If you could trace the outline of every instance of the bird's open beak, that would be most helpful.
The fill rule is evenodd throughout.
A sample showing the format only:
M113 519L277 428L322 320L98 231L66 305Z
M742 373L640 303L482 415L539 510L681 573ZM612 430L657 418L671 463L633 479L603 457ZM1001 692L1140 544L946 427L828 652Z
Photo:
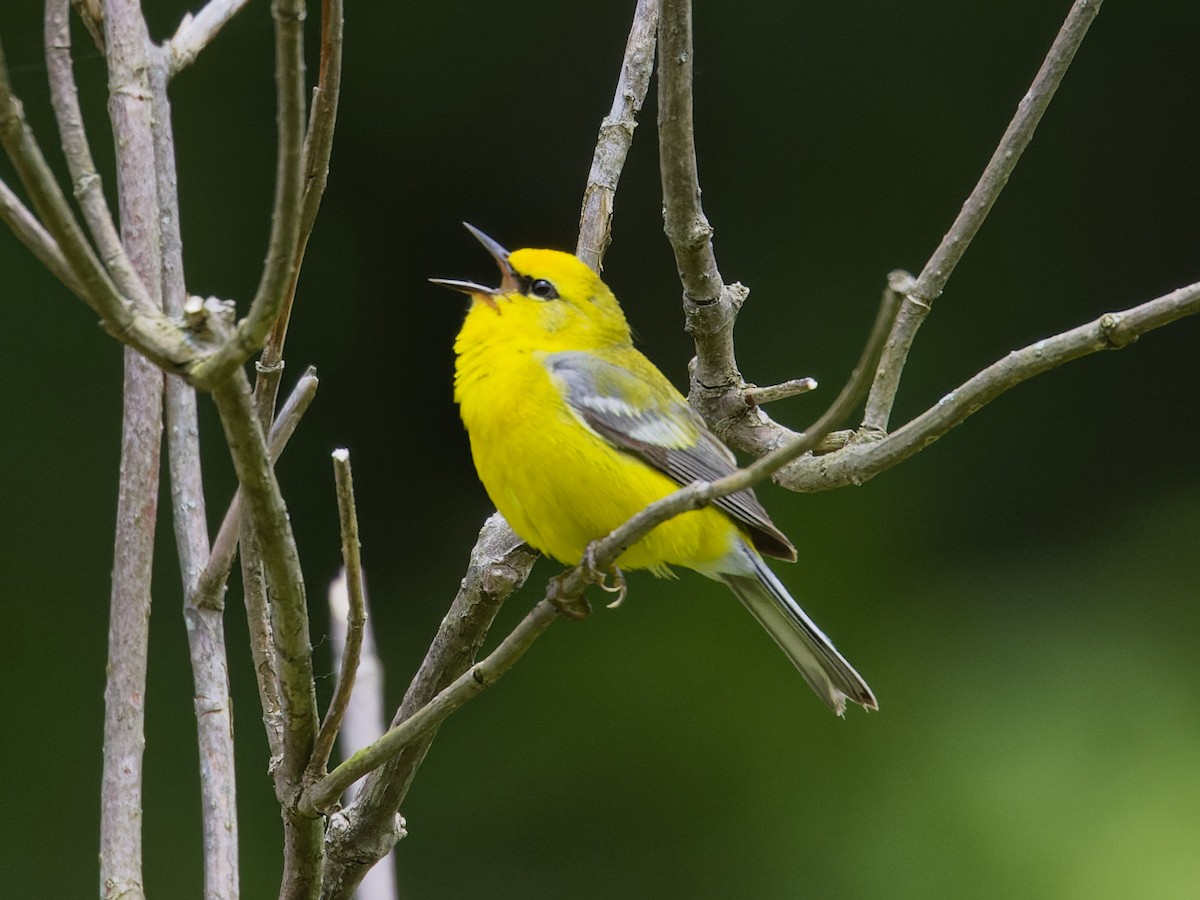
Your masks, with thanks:
M463 280L431 278L430 282L473 296L477 296L494 309L498 309L495 300L496 296L517 292L519 288L519 279L508 260L509 252L499 243L468 223L463 222L464 226L487 250L496 262L501 272L501 284L495 288L484 286L477 283Z

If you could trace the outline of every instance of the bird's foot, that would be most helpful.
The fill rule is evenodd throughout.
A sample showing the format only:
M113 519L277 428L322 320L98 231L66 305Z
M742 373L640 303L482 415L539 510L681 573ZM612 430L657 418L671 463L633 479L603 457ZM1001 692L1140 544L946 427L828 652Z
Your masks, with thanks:
M585 580L590 584L595 584L608 593L616 594L615 598L607 604L607 608L615 608L621 605L627 595L627 582L621 569L614 564L609 566L606 571L602 571L595 561L594 554L594 545L590 544L585 550L582 561L582 569Z
M550 579L545 599L555 607L564 618L575 619L582 619L587 617L591 612L590 604L582 595L570 590L569 582L576 569L568 569Z

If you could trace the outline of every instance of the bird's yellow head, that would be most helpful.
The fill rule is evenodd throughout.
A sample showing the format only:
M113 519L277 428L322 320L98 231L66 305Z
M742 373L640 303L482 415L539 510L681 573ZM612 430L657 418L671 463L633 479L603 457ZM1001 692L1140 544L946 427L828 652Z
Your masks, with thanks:
M627 345L631 342L629 326L614 295L594 271L572 254L550 249L523 249L511 252L468 224L467 228L493 256L502 274L501 285L493 289L473 282L439 279L432 282L469 294L473 301L459 338L460 346L503 344L509 350L545 351L584 350Z

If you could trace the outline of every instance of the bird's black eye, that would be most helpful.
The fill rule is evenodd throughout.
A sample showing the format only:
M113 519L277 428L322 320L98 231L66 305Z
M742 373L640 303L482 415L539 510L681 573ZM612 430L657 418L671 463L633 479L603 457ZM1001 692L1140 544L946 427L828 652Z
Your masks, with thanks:
M559 295L556 289L552 283L545 279L536 279L531 282L528 293L533 297L540 300L550 300L557 299Z

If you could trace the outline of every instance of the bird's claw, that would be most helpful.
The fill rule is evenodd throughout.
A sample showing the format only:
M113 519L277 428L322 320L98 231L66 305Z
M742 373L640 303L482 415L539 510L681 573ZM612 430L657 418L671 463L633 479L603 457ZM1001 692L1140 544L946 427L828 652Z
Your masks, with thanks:
M607 604L607 608L615 608L621 605L627 595L627 584L624 574L615 564L608 567L607 571L602 571L595 561L594 552L594 545L589 545L585 551L582 561L584 578L590 584L595 584L605 591L617 595L611 602Z

